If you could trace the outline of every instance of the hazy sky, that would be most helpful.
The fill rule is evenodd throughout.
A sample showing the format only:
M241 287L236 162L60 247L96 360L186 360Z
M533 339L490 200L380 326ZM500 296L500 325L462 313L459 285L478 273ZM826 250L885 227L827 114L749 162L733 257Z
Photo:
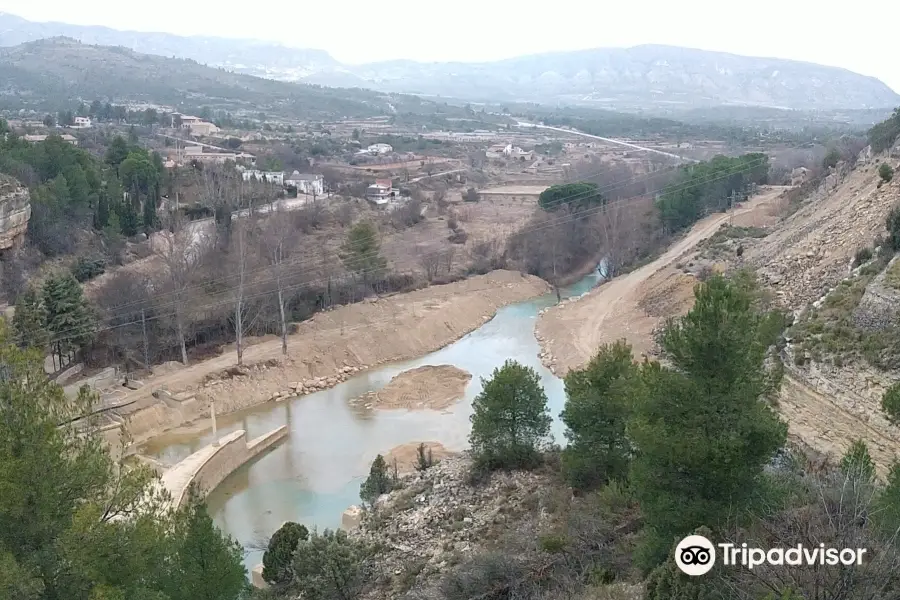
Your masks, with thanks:
M900 49L894 29L900 20L900 0L831 1L813 0L754 0L746 3L723 0L621 0L555 0L543 3L536 0L451 0L444 2L423 0L270 0L261 3L163 0L135 4L114 0L0 0L0 9L33 20L89 24L144 31L163 31L184 35L209 35L273 40L292 46L324 49L342 62L357 63L398 58L471 61L496 59L539 52L654 43L676 45L760 56L775 56L838 66L879 78L900 92Z

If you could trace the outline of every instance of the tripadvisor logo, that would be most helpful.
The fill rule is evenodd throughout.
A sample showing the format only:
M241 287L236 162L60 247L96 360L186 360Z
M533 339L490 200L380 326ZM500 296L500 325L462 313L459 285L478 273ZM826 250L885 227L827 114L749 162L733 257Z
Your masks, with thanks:
M716 563L717 547L723 566L741 566L751 569L761 565L778 566L807 566L822 565L835 566L839 564L844 566L861 565L867 550L862 548L831 548L819 543L819 547L807 548L801 544L791 547L779 547L766 550L761 548L751 547L747 544L721 543L715 545L706 537L698 535L691 535L680 541L675 550L674 559L680 570L690 576L700 576L710 571Z

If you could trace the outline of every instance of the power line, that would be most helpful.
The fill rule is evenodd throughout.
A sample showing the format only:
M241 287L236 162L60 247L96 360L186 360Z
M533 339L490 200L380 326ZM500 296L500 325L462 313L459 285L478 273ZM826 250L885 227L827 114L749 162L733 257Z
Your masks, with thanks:
M49 343L51 344L85 335L89 333L99 333L133 325L147 321L157 320L178 315L177 311L159 314L145 319L138 319L115 325L100 328L92 327L81 327L58 333ZM566 222L576 220L590 214L596 214L606 210L607 206L601 205L577 212L571 213L552 222L535 227L523 230L523 232L536 232ZM757 164L749 163L739 169L731 171L718 177L711 178L689 185L682 186L671 191L678 192L694 188L727 178L739 173L752 170ZM306 288L310 288L317 283L333 282L336 278L319 278L282 288L281 292L294 291ZM231 298L223 301L213 302L192 310L209 310L232 303ZM278 292L267 291L244 296L245 301L273 295ZM347 274L343 277L351 279L360 275L372 274L380 270L375 268ZM616 202L622 204L630 200L645 196L637 196L621 200ZM176 305L175 301L156 307L163 308ZM254 284L259 285L272 282L263 280ZM146 302L141 301L133 304L137 305ZM221 293L231 293L228 289ZM584 196L583 193L576 196ZM437 255L441 253L431 253Z
M304 266L298 270L290 270L282 273L276 277L294 277L324 267L329 262L328 258L316 259L288 260L275 265L268 265L252 270L250 274L265 272L287 267ZM586 215L604 211L619 205L624 205L636 199L643 198L646 194L609 202L580 212L563 215L532 228L522 230L518 233L528 233L552 227ZM622 188L658 176L661 172L655 172L614 183L598 190L588 190L562 199L556 206L567 206L600 193ZM718 177L713 177L697 182L693 185L676 188L674 192L701 186L743 172L751 170L766 161L759 159ZM238 278L240 273L215 280L211 280L179 290L177 294L188 293ZM377 250L350 258L344 261L346 269L353 271L353 264L362 265L367 261L377 256ZM124 308L142 306L152 301L153 297L145 299L129 302L111 307L108 311L118 311ZM275 277L266 280L254 282L254 286L275 282ZM438 251L419 255L436 257L442 255L445 251ZM361 244L352 244L348 247L343 249L350 252L361 247ZM174 306L177 300L155 307L162 308ZM163 292L156 295L157 299L175 292ZM230 290L223 290L220 294L228 294Z

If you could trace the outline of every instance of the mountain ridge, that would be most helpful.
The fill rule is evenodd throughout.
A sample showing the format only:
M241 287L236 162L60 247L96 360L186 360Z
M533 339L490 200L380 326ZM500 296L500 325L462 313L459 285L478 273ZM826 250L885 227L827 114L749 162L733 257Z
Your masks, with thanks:
M645 44L627 48L600 48L532 54L495 61L428 63L405 59L354 65L341 64L326 51L299 49L260 40L178 36L165 33L125 32L105 27L32 22L8 13L0 13L0 46L10 46L23 41L63 35L91 44L129 47L143 53L186 58L239 73L283 81L308 83L333 87L361 87L386 92L462 99L472 101L561 103L619 110L686 110L715 106L753 106L786 109L882 109L900 105L900 95L879 79L842 68L780 58L758 57L656 44Z

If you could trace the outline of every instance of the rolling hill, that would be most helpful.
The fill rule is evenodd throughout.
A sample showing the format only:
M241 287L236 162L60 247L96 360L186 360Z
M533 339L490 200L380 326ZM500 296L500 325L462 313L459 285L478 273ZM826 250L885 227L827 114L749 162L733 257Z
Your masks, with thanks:
M797 110L848 110L892 108L900 104L900 96L880 80L835 67L774 58L760 58L661 45L646 45L629 48L600 48L580 51L548 53L483 63L423 63L407 60L344 66L322 50L296 49L269 42L209 37L183 37L170 34L119 31L103 27L34 22L0 12L0 46L10 46L63 35L90 44L125 47L140 53L186 59L234 72L287 82L301 82L334 87L353 87L475 101L561 103L619 110L679 111L720 106L773 108Z
M26 106L41 110L53 110L77 100L107 99L117 101L143 101L176 106L222 108L235 111L243 110L303 118L362 117L407 112L435 112L435 104L412 96L374 92L370 90L330 88L272 80L205 66L194 61L143 54L121 47L88 45L69 38L49 38L0 49L0 107L13 108Z

